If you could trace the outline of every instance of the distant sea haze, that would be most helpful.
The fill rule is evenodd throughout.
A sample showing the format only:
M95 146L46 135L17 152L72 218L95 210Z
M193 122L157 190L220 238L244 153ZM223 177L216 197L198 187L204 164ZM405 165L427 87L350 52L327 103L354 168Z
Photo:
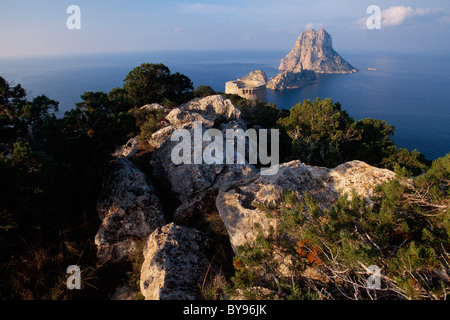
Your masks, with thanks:
M267 91L268 101L275 103L278 107L288 109L302 100L329 97L334 101L340 102L342 106L354 119L371 118L383 120L396 127L394 140L399 147L418 150L431 160L444 156L450 151L450 56L435 56L363 53L340 52L341 56L360 71L353 74L320 76L315 84L299 89L280 92ZM193 51L95 54L87 55L0 59L0 75L10 82L19 83L28 91L31 97L43 94L60 102L60 115L72 108L81 100L80 95L87 91L109 91L115 87L121 87L128 72L142 63L163 63L169 67L171 71L185 74L194 82L194 86L208 85L217 91L224 92L226 82L242 77L254 70L264 70L269 78L277 74L280 61L288 51L274 50L269 51Z

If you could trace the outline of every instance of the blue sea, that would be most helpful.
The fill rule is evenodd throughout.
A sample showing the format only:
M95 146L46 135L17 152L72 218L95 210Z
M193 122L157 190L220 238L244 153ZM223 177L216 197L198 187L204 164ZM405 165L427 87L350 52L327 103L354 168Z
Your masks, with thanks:
M340 102L342 106L354 119L373 118L384 120L397 128L393 139L397 145L411 150L416 149L425 154L429 160L444 156L450 152L450 55L429 55L339 52L343 57L360 71L354 74L321 76L315 84L299 89L280 92L268 91L268 100L279 107L288 109L302 100L329 97L334 101ZM109 91L113 88L123 86L123 80L130 70L144 62L155 63L163 63L169 67L171 71L186 74L193 82L195 87L207 84L217 91L224 91L225 82L247 75L251 70L264 70L269 78L277 74L280 61L289 50L241 51L225 51L164 51L129 53L110 53L82 55L0 59L0 75L10 82L23 85L31 97L43 94L60 102L60 115L72 108L81 100L80 95L87 91ZM377 71L368 71L373 67Z

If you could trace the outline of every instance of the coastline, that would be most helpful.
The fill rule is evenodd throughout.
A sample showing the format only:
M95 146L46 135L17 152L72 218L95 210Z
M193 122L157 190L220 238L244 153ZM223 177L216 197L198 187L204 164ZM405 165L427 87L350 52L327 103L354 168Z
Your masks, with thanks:
M443 55L438 55L435 60L423 55L413 54L405 56L396 54L366 54L342 51L342 56L353 64L360 72L344 75L321 76L317 82L302 88L289 90L279 93L267 90L268 101L277 104L279 108L287 109L306 99L310 99L331 97L335 101L339 101L345 110L356 119L373 118L384 120L398 128L393 138L399 146L418 150L426 154L427 158L434 159L444 155L450 148L450 135L447 129L447 124L450 120L444 107L449 98L444 84L450 81L445 65L450 67L450 59ZM44 94L60 102L60 115L80 100L80 95L87 91L109 91L115 87L120 87L128 71L144 61L167 63L171 71L187 75L193 81L194 86L207 85L218 91L225 91L225 82L243 77L253 70L264 70L269 79L278 73L277 65L287 50L220 50L204 51L163 51L153 52L97 54L91 55L65 56L34 59L23 58L5 59L0 59L1 75L12 82L19 83L29 91L30 95ZM367 66L377 68L376 72L366 70Z

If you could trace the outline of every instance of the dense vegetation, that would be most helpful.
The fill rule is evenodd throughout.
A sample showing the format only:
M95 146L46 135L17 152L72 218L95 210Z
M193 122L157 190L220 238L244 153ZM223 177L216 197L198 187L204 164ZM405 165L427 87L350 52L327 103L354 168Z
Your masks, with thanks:
M450 291L450 278L448 272L450 265L450 188L450 155L435 161L426 173L410 181L400 177L378 187L374 203L370 205L357 195L340 197L337 203L326 209L321 209L314 198L306 193L301 201L294 192L287 191L279 201L270 203L254 203L267 216L278 218L282 223L266 237L261 232L255 244L243 245L234 261L236 272L228 289L228 294L244 296L249 299L445 299ZM366 282L371 274L369 267L375 265L381 269L380 289L374 290Z
M144 125L153 115L139 109L146 103L161 102L171 106L194 97L190 80L185 75L171 74L168 68L162 65L143 64L131 71L124 81L124 87L114 89L109 92L86 92L81 97L81 101L61 118L57 118L52 111L58 111L58 102L41 95L29 101L25 90L19 85L12 85L0 76L0 177L1 181L0 200L0 259L1 271L0 298L43 299L104 297L111 285L103 280L111 277L101 277L102 273L115 271L98 264L95 257L94 237L99 225L96 209L96 204L104 177L108 172L112 152L130 138L141 133L140 125ZM83 265L87 285L82 294L65 289L66 268L73 264ZM150 88L156 95L151 95L146 90L138 91L142 88Z
M108 92L85 92L77 106L58 119L53 112L58 110L58 102L44 96L29 99L21 85L12 85L0 76L0 233L1 299L37 299L106 298L114 284L106 282L117 274L133 277L133 258L113 267L99 265L93 240L100 222L96 212L96 204L115 149L137 135L143 143L160 127L165 115L170 109L195 97L200 98L217 93L208 86L201 86L194 90L190 79L179 73L172 74L163 64L142 64L127 75L122 88L116 88ZM401 177L424 174L414 179L414 187L395 181L380 188L376 207L367 207L359 198L349 202L343 199L328 211L317 210L307 219L299 213L309 212L315 200L307 197L307 203L298 201L288 194L276 204L266 204L285 214L289 223L284 231L302 241L305 249L316 253L322 267L330 263L322 256L326 249L318 245L319 241L330 246L334 242L341 244L332 248L334 258L339 250L340 259L364 253L364 263L376 260L386 264L399 265L400 254L425 254L428 264L417 263L419 269L448 262L444 248L448 243L448 157L436 161L432 167L419 152L396 148L391 139L395 129L382 121L370 119L356 121L329 99L302 102L288 110L279 110L275 105L246 100L237 96L228 96L240 110L249 127L281 129L281 161L299 159L310 164L333 167L348 160L359 159L373 165L396 170ZM255 284L251 269L252 264L273 253L259 246L272 246L277 240L277 230L270 239L262 238L254 248L244 249L235 261L236 273L229 289L246 288ZM336 297L330 285L315 284L322 296L301 282L299 273L304 271L306 255L297 254L290 289L286 289L288 278L281 281L279 295L286 297ZM73 264L83 266L83 291L70 291L65 287L66 267ZM356 217L368 218L363 227L382 251L375 250L351 233ZM444 290L439 282L431 288L419 281L419 274L412 272L411 281L418 280L426 292L418 291L416 297L441 297ZM148 111L141 106L159 102L166 110ZM406 285L395 283L404 296L410 295ZM385 230L390 230L392 237L379 237ZM300 248L288 246L282 250L295 251ZM358 242L364 250L356 252ZM397 276L398 268L392 274L393 279ZM393 247L396 253L388 256ZM337 260L344 267L346 261Z
M313 101L307 100L292 107L289 111L277 109L273 104L268 104L246 100L234 95L229 97L242 112L242 117L252 126L261 126L265 128L275 127L281 130L281 139L280 144L282 161L300 160L311 165L323 166L331 168L350 160L360 160L374 166L387 168L393 170L402 170L404 174L417 175L425 171L431 163L416 150L412 151L398 148L391 139L395 131L394 127L381 120L371 119L364 119L356 121L343 110L338 102L334 103L330 98L322 100L318 98Z

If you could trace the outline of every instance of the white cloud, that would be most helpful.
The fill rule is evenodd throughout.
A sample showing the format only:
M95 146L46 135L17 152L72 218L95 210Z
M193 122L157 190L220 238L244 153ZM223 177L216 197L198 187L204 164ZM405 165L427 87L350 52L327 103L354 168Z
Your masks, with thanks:
M324 23L320 22L318 23L314 23L310 22L305 26L305 30L313 29L317 29L324 28Z
M381 12L381 20L382 26L394 26L402 24L407 19L412 17L416 14L414 9L410 7L398 6L394 7L391 7Z
M419 8L415 9L411 7L399 6L393 6L389 8L381 11L381 27L391 27L398 26L404 24L408 22L421 23L425 22L425 18L431 18L435 21L443 23L450 22L450 16L444 9L440 8ZM365 28L368 16L355 21L355 24L361 27Z

